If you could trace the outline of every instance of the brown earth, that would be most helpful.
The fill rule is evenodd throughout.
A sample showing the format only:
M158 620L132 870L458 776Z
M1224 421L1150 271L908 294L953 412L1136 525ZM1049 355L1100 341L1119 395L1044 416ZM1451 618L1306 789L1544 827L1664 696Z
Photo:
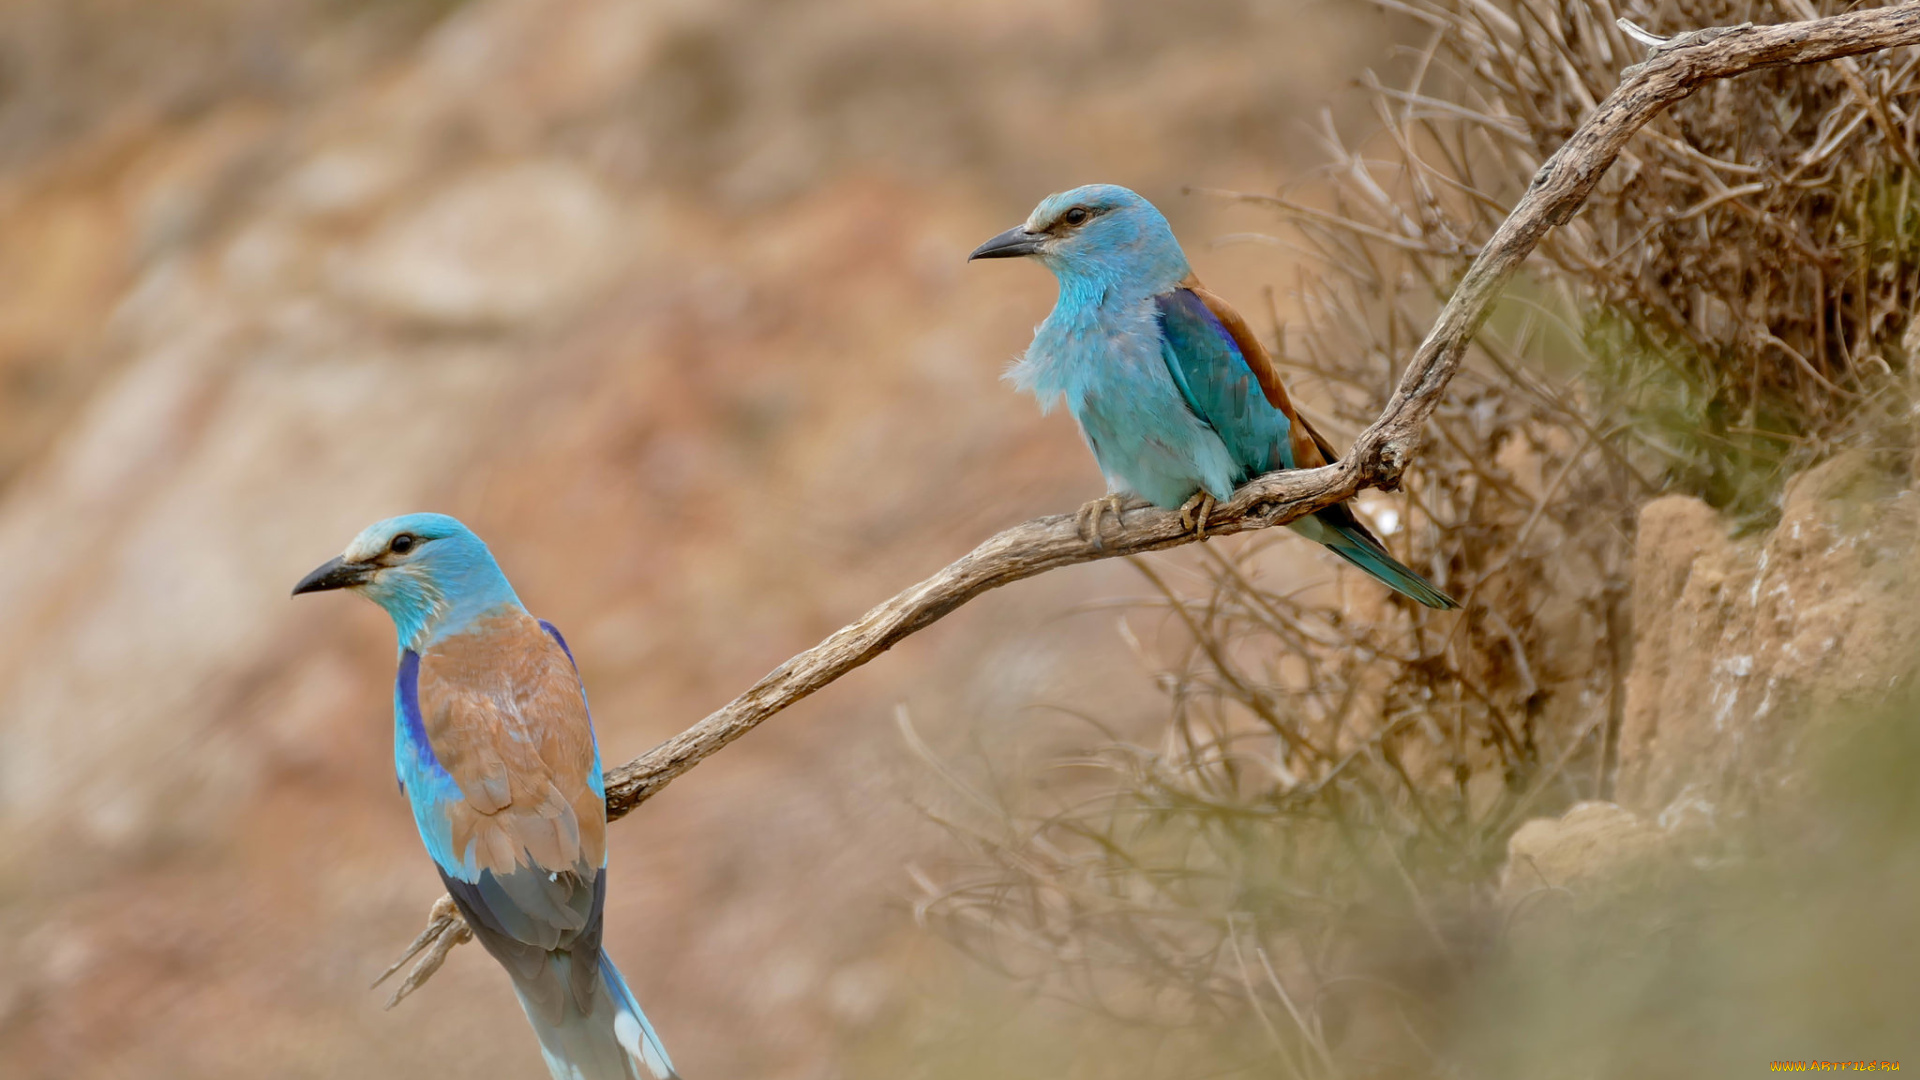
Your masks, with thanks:
M512 0L418 6L374 49L343 46L365 30L302 22L310 6L182 5L163 18L138 3L0 5L23 93L0 118L0 377L0 958L0 1072L9 1077L534 1076L541 1067L503 978L472 948L393 1014L364 986L413 933L439 890L390 779L390 630L377 610L340 598L288 601L290 584L376 517L430 507L458 514L488 538L524 598L567 631L585 670L606 758L623 761L718 705L781 660L1005 524L1095 495L1100 480L1064 417L1043 418L997 378L1052 298L1041 269L961 260L1046 192L1096 178L1132 183L1166 207L1210 284L1250 309L1286 268L1265 251L1210 252L1203 240L1249 222L1178 190L1179 184L1266 184L1379 26L1322 6L1154 3L714 5ZM905 761L890 721L899 703L936 742L1017 740L1030 705L1067 701L1123 725L1151 722L1162 706L1104 620L1067 616L1078 603L1136 590L1124 566L1055 574L977 603L707 764L614 831L608 941L688 1076L824 1077L847 1074L843 1049L889 1018L942 961L909 917L905 865L943 850L912 804L925 772ZM187 49L195 12L219 29L220 48ZM228 48L271 75L226 84Z
M1721 515L1692 496L1668 496L1650 502L1640 513L1633 583L1634 627L1615 803L1581 803L1559 818L1529 821L1511 837L1500 892L1508 905L1533 904L1548 889L1567 889L1579 904L1591 904L1650 869L1711 846L1763 809L1789 806L1808 780L1809 753L1833 725L1864 714L1913 677L1920 621L1911 583L1919 566L1920 502L1865 456L1847 453L1791 480L1778 524L1760 536L1735 537Z
M1619 801L1627 808L1671 822L1687 815L1737 814L1796 777L1797 750L1822 722L1878 700L1912 672L1920 615L1911 592L1920 519L1912 492L1893 492L1883 473L1862 456L1846 455L1810 470L1788 484L1780 523L1764 536L1733 540L1717 515L1694 499L1667 496L1642 510L1634 584L1635 640L1620 747Z

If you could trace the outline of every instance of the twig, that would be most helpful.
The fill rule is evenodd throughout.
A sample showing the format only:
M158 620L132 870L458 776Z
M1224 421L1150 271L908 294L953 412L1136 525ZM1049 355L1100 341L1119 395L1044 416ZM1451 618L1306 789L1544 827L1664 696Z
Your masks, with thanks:
M1624 70L1621 83L1538 170L1524 195L1479 253L1408 365L1381 417L1359 435L1344 461L1319 469L1269 474L1251 482L1216 510L1208 534L1224 535L1285 524L1370 487L1394 491L1419 444L1420 433L1507 280L1553 226L1565 223L1579 209L1631 136L1663 109L1709 82L1767 68L1818 63L1920 42L1920 1L1791 24L1706 29L1657 41L1645 62ZM1059 567L1182 546L1197 539L1173 511L1137 507L1123 513L1123 532L1097 547L1077 532L1072 514L1035 519L1001 532L931 577L896 596L773 671L737 698L665 743L607 774L608 818L622 817L696 764L774 715L864 664L982 593ZM423 982L468 929L462 921L435 918L413 950L427 953L393 997L396 1002Z
M1917 162L1898 125L1889 117L1880 99L1870 91L1857 64L1849 58L1839 60L1836 66L1865 111L1871 115L1887 140L1909 171L1920 171L1920 162ZM1786 5L1803 19L1813 19L1817 15L1808 0L1785 0Z

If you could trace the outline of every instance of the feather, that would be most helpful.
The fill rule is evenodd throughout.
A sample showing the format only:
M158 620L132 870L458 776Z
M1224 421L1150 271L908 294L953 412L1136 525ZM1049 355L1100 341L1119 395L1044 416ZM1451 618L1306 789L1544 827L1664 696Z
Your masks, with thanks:
M1331 464L1339 459L1331 446L1296 409L1287 392L1275 362L1241 315L1223 298L1207 290L1191 272L1181 283L1215 319L1234 345L1241 360L1255 377L1269 403L1287 418L1289 426L1288 438L1293 468L1312 468Z

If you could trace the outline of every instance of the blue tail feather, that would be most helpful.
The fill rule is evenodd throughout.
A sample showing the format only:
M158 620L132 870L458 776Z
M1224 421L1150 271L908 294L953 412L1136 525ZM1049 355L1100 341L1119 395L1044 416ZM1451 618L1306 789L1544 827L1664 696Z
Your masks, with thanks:
M584 1013L569 994L556 1021L522 994L521 1000L554 1080L679 1080L659 1038L612 961L602 952L599 957L600 992L593 994L591 1011ZM562 986L571 984L568 977L573 958L562 950L549 955Z
M1391 589L1430 608L1445 610L1457 608L1459 603L1391 556L1359 523L1346 524L1326 521L1322 515L1315 514L1292 523L1294 530L1316 541Z

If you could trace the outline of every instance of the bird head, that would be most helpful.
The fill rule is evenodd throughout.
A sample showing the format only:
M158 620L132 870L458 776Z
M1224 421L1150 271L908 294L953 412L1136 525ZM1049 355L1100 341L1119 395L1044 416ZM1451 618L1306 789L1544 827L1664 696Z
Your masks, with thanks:
M1131 190L1114 185L1094 184L1051 195L1042 200L1025 222L988 240L971 254L968 260L1035 256L1066 285L1084 283L1152 296L1171 288L1190 273L1190 267L1164 216L1147 200Z
M340 555L307 574L293 589L293 595L344 589L357 593L379 604L392 618L404 647L414 648L465 625L471 618L507 604L519 605L518 599L485 544L461 522L445 514L417 513L386 519L364 529Z

